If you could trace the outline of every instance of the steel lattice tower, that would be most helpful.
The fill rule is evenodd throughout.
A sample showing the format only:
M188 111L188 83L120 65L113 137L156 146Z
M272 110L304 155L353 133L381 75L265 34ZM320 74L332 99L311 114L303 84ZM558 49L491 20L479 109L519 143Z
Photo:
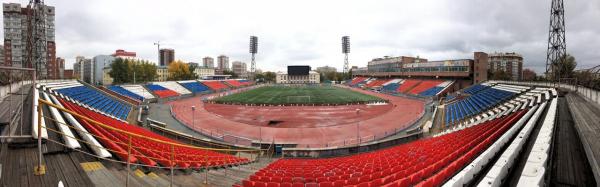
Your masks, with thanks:
M342 39L342 52L344 55L344 56L343 75L346 76L349 72L349 66L348 57L348 53L350 53L350 41L349 36L343 36Z
M249 52L251 53L251 60L250 77L253 79L255 79L256 68L255 57L256 54L258 49L258 38L255 36L250 36Z
M26 47L27 51L26 58L26 63L28 63L24 66L36 69L36 75L41 79L45 78L47 73L44 69L47 65L45 50L47 46L46 37L46 18L44 2L43 0L30 0L28 7L30 9L28 13L28 29L26 34L27 42Z
M559 61L566 55L565 28L564 15L564 7L563 0L552 0L550 14L549 34L548 43L546 65L546 76L551 79L556 80L560 77L560 65Z

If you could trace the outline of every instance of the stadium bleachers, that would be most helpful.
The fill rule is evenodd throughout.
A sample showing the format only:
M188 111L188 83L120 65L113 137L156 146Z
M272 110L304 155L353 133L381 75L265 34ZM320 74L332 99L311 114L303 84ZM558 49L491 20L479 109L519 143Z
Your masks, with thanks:
M237 88L245 85L239 81L235 79L229 79L224 81L222 81L231 87Z
M355 86L360 83L363 82L369 78L366 77L356 77L352 79L349 84L351 86Z
M153 82L154 85L158 85L163 87L167 89L175 92L180 95L191 94L191 92L176 82L174 81L168 81L164 82Z
M445 119L447 124L455 123L460 121L468 117L482 112L487 109L492 107L501 102L506 100L515 95L515 93L507 91L500 89L492 88L488 88L483 91L479 92L464 99L447 105L445 109L446 115Z
M365 86L368 88L380 87L381 86L385 83L389 81L389 79L376 79L369 81Z
M108 89L114 92L127 97L140 101L140 102L144 100L144 97L135 93L132 92L120 86L111 85L113 86L109 86Z
M443 81L439 80L422 80L421 83L416 86L409 91L408 93L413 94L418 94L431 88L435 87L439 84L443 83Z
M132 106L106 95L97 90L80 84L81 85L71 87L63 88L59 87L53 90L61 94L97 110L107 115L115 117L119 119L126 120L131 110Z
M145 100L150 99L154 99L155 97L153 94L141 85L118 85L128 91L140 96L142 96Z
M489 86L478 84L474 84L476 85L473 85L464 89L463 92L467 93L472 95L478 93L476 92L482 91L488 88L489 88Z
M405 93L407 92L417 85L422 82L421 80L411 79L405 79L403 83L398 87L397 92L401 93Z
M176 92L159 85L151 84L149 84L145 86L160 98L164 98L169 97L178 96L180 95Z
M438 94L447 87L449 86L454 82L452 81L444 81L435 86L421 92L419 92L419 95L427 97L435 96Z
M529 110L524 109L462 130L436 137L427 138L381 150L349 156L333 158L313 159L281 159L258 171L242 182L242 186L368 186L440 186L447 180L487 149L521 117Z
M131 141L132 149L129 161L135 163L141 163L149 166L176 167L179 169L198 169L206 166L211 167L242 164L247 163L249 160L245 158L239 158L232 155L206 150L193 148L186 146L176 146L168 143L182 144L180 143L152 132L143 128L110 118L62 99L59 101L64 107L77 113L114 128L127 132L144 136L142 137L132 136ZM111 150L121 160L127 160L127 154L129 138L125 133L97 125L81 119L77 119L87 130L96 136L103 145ZM152 141L147 138L157 139L161 141ZM175 161L171 161L173 154Z
M194 80L190 80L192 81L179 81L178 83L180 84L187 89L193 93L197 93L208 92L211 90L208 87Z
M404 80L402 79L393 79L383 84L382 91L388 93L396 93L397 90Z
M230 87L220 81L201 81L201 83L209 87L211 90L218 91L222 90L227 89Z

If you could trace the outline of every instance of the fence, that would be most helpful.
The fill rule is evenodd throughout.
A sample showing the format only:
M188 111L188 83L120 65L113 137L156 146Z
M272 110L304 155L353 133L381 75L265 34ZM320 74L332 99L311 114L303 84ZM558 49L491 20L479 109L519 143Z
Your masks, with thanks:
M31 134L28 133L30 126L27 125L31 120L24 111L31 111L34 107L26 104L28 100L31 89L29 89L35 85L35 70L30 68L21 68L0 66L0 83L5 85L0 86L0 101L2 102L2 106L0 106L0 123L6 124L1 133L0 138L3 141L13 141L14 138L32 138Z
M49 136L46 140L46 151L55 151L59 149L63 151L74 151L103 160L127 165L127 175L126 186L129 186L131 166L170 170L171 186L174 182L173 178L174 170L200 170L206 172L204 180L208 182L208 171L215 168L219 168L233 165L237 166L258 160L265 150L249 148L245 149L219 148L213 148L199 147L181 143L141 129L141 127L115 121L108 117L57 97L52 96L50 101L42 99L37 100L37 125L38 132L44 129L49 133L53 133L57 136ZM42 145L42 133L38 133L38 164L35 168L35 175L45 175L46 167L43 162ZM42 113L42 107L47 107L51 115ZM42 120L49 122L44 126L40 125Z

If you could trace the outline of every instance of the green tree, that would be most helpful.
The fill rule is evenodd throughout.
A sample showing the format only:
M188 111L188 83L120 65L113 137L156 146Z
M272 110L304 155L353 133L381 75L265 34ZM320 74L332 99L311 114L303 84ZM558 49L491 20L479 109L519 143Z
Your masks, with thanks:
M265 82L275 82L276 77L276 73L268 71L264 73L264 78Z
M238 75L234 72L230 70L224 70L223 73L225 75L231 75L231 78L238 78Z
M505 71L501 70L498 70L494 72L493 75L492 79L497 80L511 80L512 78L511 74Z
M157 70L156 65L147 61L144 61L128 59L117 58L110 66L112 70L108 73L113 79L113 84L133 83L135 78L136 83L153 81L157 74L156 71Z
M553 78L557 77L562 78L572 78L574 74L575 73L573 73L577 65L577 63L574 57L569 54L567 54L562 57L558 59L558 62L553 63L554 68L552 69L556 70L552 75Z

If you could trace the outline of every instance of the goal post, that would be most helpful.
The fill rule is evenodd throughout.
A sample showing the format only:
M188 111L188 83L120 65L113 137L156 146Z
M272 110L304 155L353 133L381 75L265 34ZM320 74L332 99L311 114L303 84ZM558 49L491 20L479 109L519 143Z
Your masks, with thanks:
M304 95L302 96L287 96L287 103L310 103L311 101L311 97L308 95Z

